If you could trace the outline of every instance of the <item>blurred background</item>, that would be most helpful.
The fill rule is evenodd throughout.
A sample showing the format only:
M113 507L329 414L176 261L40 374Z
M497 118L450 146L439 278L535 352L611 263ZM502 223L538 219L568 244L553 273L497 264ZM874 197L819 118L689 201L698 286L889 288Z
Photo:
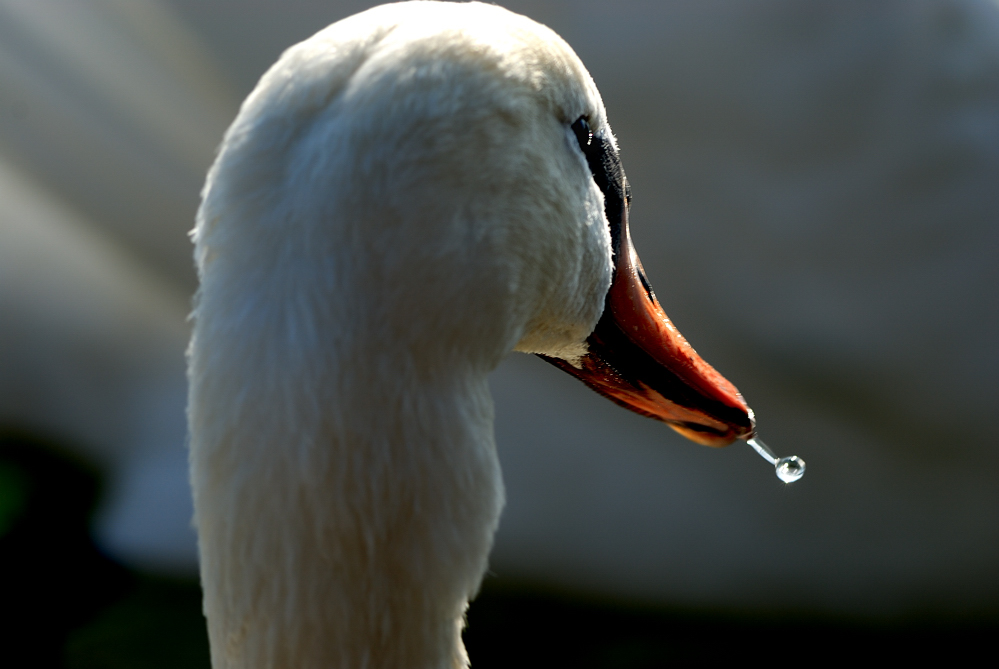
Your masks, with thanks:
M652 666L682 655L683 640L794 630L804 637L984 638L999 622L999 361L999 5L993 0L806 1L770 0L631 1L542 0L499 3L549 25L576 49L603 94L634 194L632 226L636 246L664 308L700 353L739 387L756 412L760 435L781 455L797 454L808 462L808 476L788 487L742 442L722 451L691 445L663 425L622 410L537 358L513 354L495 373L496 428L508 499L481 600L472 606L466 639L477 667L517 648L508 639L540 634L580 666ZM208 666L196 581L196 550L186 476L184 350L195 277L188 238L205 172L240 101L284 48L373 3L319 0L0 0L0 570L5 595L4 632L14 644L30 643L55 666Z

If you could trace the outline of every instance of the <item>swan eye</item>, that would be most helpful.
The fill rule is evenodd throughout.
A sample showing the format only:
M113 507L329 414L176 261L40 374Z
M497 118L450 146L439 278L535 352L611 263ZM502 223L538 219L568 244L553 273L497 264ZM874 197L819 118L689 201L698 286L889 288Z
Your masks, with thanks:
M590 145L592 141L593 136L586 118L584 117L579 117L571 126L571 127L579 143L581 149L585 152Z

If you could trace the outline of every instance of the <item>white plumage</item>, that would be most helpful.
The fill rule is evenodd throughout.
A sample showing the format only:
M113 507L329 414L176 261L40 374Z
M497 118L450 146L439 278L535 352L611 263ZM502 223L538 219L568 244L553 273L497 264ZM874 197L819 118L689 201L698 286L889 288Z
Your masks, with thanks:
M579 59L563 41L545 27L495 6L420 2L379 7L335 24L286 52L243 104L208 178L194 236L201 283L190 355L192 472L206 610L215 667L447 667L466 663L460 637L463 613L480 582L503 500L486 375L513 348L577 361L601 313L611 278L611 246L601 196L569 125L584 115L595 132L609 133L600 97Z

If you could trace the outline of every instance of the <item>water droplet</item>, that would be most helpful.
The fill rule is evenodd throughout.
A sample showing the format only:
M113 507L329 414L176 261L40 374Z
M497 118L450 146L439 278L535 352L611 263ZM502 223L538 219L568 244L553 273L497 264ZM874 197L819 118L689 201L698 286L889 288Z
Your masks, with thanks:
M776 476L786 483L790 483L798 480L804 475L806 467L804 460L796 456L791 456L778 459L776 465Z
M774 465L777 477L786 483L790 483L798 480L805 474L805 462L797 456L793 456L778 458L770 448L755 435L746 442L766 460Z

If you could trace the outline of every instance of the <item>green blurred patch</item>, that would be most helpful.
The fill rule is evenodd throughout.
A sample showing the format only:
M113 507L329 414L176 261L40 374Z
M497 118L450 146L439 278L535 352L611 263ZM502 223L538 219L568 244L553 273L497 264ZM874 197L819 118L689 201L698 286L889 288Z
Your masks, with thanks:
M210 668L210 660L206 624L201 612L201 592L197 583L140 577L137 586L121 600L104 610L89 624L76 630L69 636L65 651L65 666L69 669L139 669Z
M30 478L21 467L0 459L0 537L6 535L16 521L24 512L27 506Z

